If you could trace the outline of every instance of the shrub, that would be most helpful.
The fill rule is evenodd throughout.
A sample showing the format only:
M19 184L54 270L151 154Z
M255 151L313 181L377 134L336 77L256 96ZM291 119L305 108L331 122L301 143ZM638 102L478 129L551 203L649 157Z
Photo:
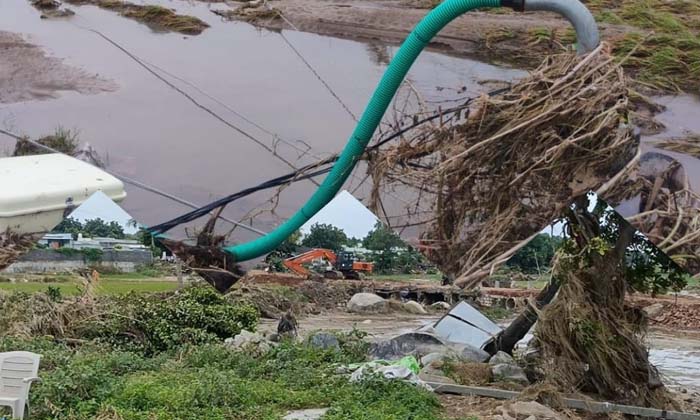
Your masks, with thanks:
M137 327L145 335L151 351L164 351L190 342L194 344L212 342L237 335L243 329L254 331L258 320L257 310L249 305L232 304L208 286L187 288L168 299L154 299L150 296L139 296L129 295L128 299L133 299L134 317Z

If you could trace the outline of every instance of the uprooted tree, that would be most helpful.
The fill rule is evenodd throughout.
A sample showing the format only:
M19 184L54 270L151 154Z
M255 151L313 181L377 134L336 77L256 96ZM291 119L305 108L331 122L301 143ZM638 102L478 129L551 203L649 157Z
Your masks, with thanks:
M627 291L659 292L671 289L678 290L684 286L688 275L600 199L591 208L588 196L582 196L577 199L565 217L570 238L558 253L551 282L540 295L539 305L557 295L553 302L540 312L535 306L529 308L506 329L498 342L500 349L510 350L540 315L532 345L539 353L535 363L539 379L552 383L559 389L571 392L590 392L607 399L633 404L666 406L670 401L656 370L649 362L647 350L642 341L646 330L647 320L644 312L625 301Z

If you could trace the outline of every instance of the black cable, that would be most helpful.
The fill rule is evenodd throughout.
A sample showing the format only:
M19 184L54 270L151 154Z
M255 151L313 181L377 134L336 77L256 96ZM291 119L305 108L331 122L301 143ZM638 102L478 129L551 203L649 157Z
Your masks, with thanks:
M336 154L321 161L308 165L297 170L269 180L255 186L247 188L227 196L187 213L160 224L149 227L150 232L155 235L164 233L177 226L205 216L215 209L257 192L267 189L278 187L289 183L307 179L330 172L332 166L326 166L335 162L340 157ZM411 125L395 132L366 149L370 152L376 150L380 147L424 123L432 121L445 115L465 109L471 104L474 98L469 98L463 105L438 112L431 116L415 122ZM503 88L488 93L489 96L498 95L510 89ZM304 175L305 171L322 166L326 167Z

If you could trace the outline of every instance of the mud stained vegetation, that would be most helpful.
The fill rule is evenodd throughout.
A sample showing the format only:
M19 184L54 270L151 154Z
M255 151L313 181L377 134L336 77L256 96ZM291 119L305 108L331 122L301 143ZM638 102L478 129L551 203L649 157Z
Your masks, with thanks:
M197 35L203 32L209 25L197 17L177 14L173 10L163 7L155 5L141 5L119 0L65 0L67 3L75 5L93 5L108 10L114 11L125 17L130 18L147 25L155 30L176 32L189 35Z
M619 58L630 56L624 66L639 82L655 90L670 91L700 91L700 4L691 0L668 1L662 0L592 0L585 3L592 10L600 26L602 38L613 46L614 54ZM468 55L492 62L499 62L531 68L540 64L542 56L560 51L562 47L575 43L574 31L566 21L546 13L515 13L500 8L464 14L435 37L430 46L455 55ZM269 2L276 11L290 20L299 30L352 39L377 40L398 44L428 11L440 2L430 0L397 2L389 1L371 2L366 0L334 2L331 6L324 0L286 0ZM246 7L245 13L229 13L228 17L250 22L269 29L289 29L288 22L267 14L271 10L262 2L258 7ZM261 13L259 19L255 13L256 9Z
M444 273L457 277L455 284L469 289L486 277L492 267L504 262L530 237L559 217L575 197L598 188L622 169L635 154L638 146L631 125L627 124L630 107L624 74L603 45L584 58L569 54L551 57L529 77L513 85L511 91L491 97L485 96L473 104L465 118L417 133L379 152L369 160L374 185L370 208L381 208L380 197L391 188L406 188L419 201L434 203L430 214L417 214L414 203L406 204L407 222L424 226L421 242L428 248L427 256Z
M26 41L18 34L0 31L0 103L12 103L33 100L44 100L58 97L60 91L76 91L83 94L94 94L107 91L113 91L117 89L117 85L113 82L99 76L77 68L64 64L61 59L47 55L41 48Z

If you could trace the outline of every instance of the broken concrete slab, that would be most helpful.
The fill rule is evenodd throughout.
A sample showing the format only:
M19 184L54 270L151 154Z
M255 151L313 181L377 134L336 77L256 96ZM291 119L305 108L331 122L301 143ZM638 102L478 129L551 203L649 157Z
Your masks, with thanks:
M555 412L551 409L535 401L516 401L510 405L508 411L513 414L520 416L533 416L538 419L548 419L557 420L561 418L560 415Z

